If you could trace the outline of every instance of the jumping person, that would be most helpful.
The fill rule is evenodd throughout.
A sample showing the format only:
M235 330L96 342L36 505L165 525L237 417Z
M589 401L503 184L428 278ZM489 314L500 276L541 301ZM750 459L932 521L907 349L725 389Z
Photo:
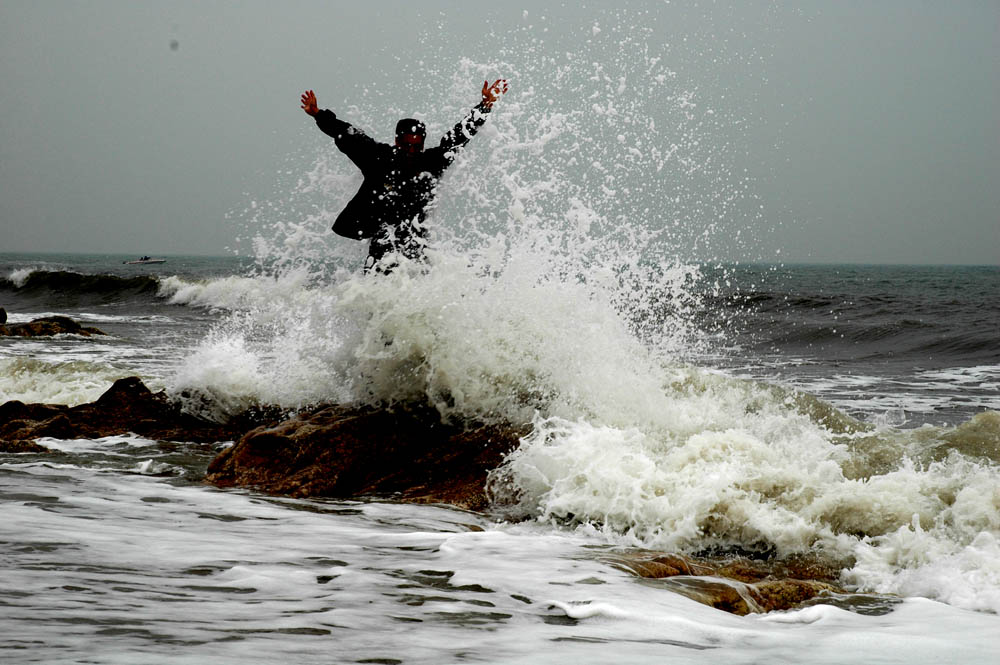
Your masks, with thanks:
M301 96L302 109L314 118L319 129L334 139L337 146L361 171L364 178L362 186L335 221L332 230L342 236L358 240L371 239L364 271L389 272L397 262L396 253L411 260L421 259L426 242L426 216L435 196L439 178L456 157L456 151L467 143L484 122L494 103L508 90L507 80L498 79L491 86L487 80L483 85L481 101L468 115L443 137L437 147L424 150L426 131L423 122L410 118L400 120L396 125L394 146L377 142L359 129L340 119L330 110L319 110L315 93L310 89Z

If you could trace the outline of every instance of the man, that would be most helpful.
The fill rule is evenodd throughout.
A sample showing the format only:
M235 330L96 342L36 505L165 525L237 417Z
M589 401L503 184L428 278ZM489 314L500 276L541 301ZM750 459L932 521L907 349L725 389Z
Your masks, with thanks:
M394 146L376 142L360 130L340 119L330 110L320 110L313 90L306 91L301 98L303 111L314 118L319 128L334 139L337 146L362 172L364 181L360 189L336 219L332 229L336 234L355 239L371 239L365 271L389 272L397 261L396 253L410 259L421 259L426 240L426 215L435 195L439 179L456 156L456 151L467 143L484 122L494 103L508 88L506 80L499 79L492 84L484 82L481 102L459 123L443 137L437 147L424 150L426 131L424 124L416 119L404 119L397 122Z

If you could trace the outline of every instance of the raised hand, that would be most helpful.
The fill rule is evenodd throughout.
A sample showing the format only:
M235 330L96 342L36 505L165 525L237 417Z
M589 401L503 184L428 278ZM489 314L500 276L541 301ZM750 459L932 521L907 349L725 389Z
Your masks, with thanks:
M315 117L319 112L317 100L314 92L311 90L307 90L301 97L302 109L309 115Z
M482 92L482 103L489 109L498 100L501 95L507 92L508 88L508 83L506 79L498 79L491 86L488 81L484 81Z

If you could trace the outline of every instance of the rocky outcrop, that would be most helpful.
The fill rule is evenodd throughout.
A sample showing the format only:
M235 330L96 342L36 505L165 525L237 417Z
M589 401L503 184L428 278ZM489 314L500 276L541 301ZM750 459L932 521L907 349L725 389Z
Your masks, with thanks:
M14 400L0 405L0 441L6 442L3 447L12 450L16 442L30 441L44 436L63 439L94 438L125 434L131 432L153 439L181 441L206 442L233 440L260 423L250 414L225 425L206 421L184 413L162 393L152 393L137 376L118 380L97 401L73 407L48 404L27 404Z
M508 426L468 423L452 425L442 423L436 410L415 408L393 410L334 406L307 412L273 426L265 426L250 432L209 464L207 481L221 487L237 486L252 487L265 492L300 497L352 497L368 495L389 496L399 500L425 503L442 502L473 510L486 508L485 482L487 473L502 462L504 454L513 449L527 430Z
M324 406L284 419L278 410L261 410L245 413L227 424L212 423L184 413L162 393L153 393L136 377L119 380L95 402L74 407L10 401L0 406L0 452L35 453L48 451L32 441L40 437L96 438L132 432L155 440L201 442L237 440L210 463L205 481L220 487L244 487L286 496L347 498L374 496L418 503L445 503L471 510L487 509L486 477L529 431L527 427L477 423L443 424L437 411L427 408L381 409L351 406ZM762 560L736 556L690 556L641 551L614 555L596 554L606 563L715 608L741 615L794 608L810 602L829 602L843 592L835 584L843 564L809 556Z
M105 333L96 328L83 326L77 322L65 316L54 316L35 319L27 323L4 325L0 323L0 336L34 337L39 336L51 336L59 334L73 334L88 337L94 335L105 335Z
M207 481L221 487L250 487L269 493L300 497L335 497L382 496L410 502L442 502L470 509L485 509L487 502L485 491L486 474L502 462L504 454L514 448L527 429L477 423L443 424L437 411L427 408L374 409L369 407L325 406L288 418L277 409L251 410L221 425L186 414L162 392L153 394L136 376L116 381L97 401L73 407L12 401L0 405L0 452L44 452L33 440L46 436L60 439L95 438L132 433L156 440L203 442L238 440L209 464Z

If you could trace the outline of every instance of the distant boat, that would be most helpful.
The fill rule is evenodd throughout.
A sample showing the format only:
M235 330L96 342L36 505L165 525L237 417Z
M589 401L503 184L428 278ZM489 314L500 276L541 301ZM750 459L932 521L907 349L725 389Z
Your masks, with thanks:
M157 258L153 258L149 256L143 256L136 260L126 261L122 264L156 264L165 263L167 259Z

